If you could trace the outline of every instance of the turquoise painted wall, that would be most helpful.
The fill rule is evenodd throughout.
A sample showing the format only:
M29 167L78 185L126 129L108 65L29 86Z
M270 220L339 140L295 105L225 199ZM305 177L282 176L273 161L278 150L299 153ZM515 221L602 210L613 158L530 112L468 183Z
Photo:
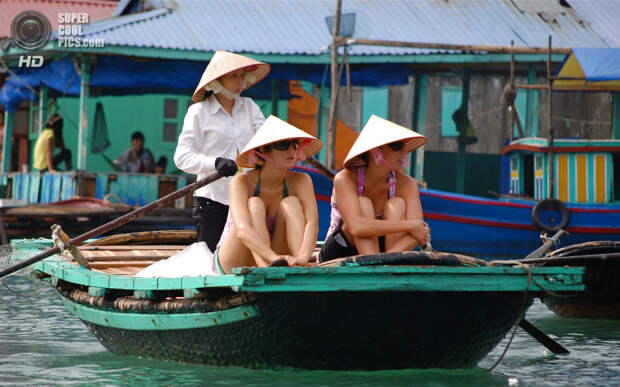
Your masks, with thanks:
M172 173L178 170L174 167L173 157L176 146L176 139L182 129L183 121L187 108L191 102L191 98L183 96L158 94L136 96L110 96L91 98L88 105L89 123L89 148L92 137L96 102L102 102L108 130L110 145L103 153L112 161L131 145L131 134L139 129L145 136L145 146L151 150L156 161L161 155L168 158L166 173ZM77 162L77 153L79 113L79 99L66 97L57 99L59 111L64 117L63 137L67 146L72 152L74 166ZM100 154L89 153L87 157L87 170L95 172L110 172L115 171ZM266 118L272 113L272 100L255 100ZM278 116L287 121L287 101L281 100L278 107ZM168 125L167 129L177 131L173 141L166 141L164 133L164 125ZM176 101L176 109L171 109L164 118L164 106L167 99L170 107L175 105L169 101ZM32 148L36 139L36 135L31 127Z
M377 87L365 86L362 93L362 128L366 123L372 114L376 115L383 118L388 119L389 87L387 86L381 86Z

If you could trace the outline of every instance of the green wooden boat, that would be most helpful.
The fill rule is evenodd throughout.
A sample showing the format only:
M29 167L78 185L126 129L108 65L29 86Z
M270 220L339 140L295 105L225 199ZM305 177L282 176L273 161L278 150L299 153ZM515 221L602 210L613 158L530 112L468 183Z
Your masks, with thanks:
M554 251L549 256L539 260L541 266L548 267L558 267L568 265L575 267L583 267L585 271L584 278L585 291L559 295L555 294L547 294L542 299L548 308L561 317L596 319L611 319L620 320L620 266L620 241L593 241L579 244L570 245Z
M170 244L170 239L153 238L158 245L130 245L129 240L116 237L78 248L92 269L81 267L66 257L53 256L35 264L35 273L50 280L68 310L82 320L106 348L114 353L200 364L262 368L292 367L305 369L364 370L418 368L472 368L494 348L527 310L533 298L541 294L541 286L552 292L581 291L583 269L560 267L529 269L531 281L524 267L490 266L487 262L466 256L444 253L405 252L352 257L310 267L237 268L232 275L173 278L139 278L132 275L149 264L179 252L186 245Z

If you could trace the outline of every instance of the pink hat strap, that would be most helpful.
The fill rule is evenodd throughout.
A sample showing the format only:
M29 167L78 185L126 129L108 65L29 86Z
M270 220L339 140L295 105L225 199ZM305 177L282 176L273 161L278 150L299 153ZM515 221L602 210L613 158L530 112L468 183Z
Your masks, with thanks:
M251 152L254 152L259 155L264 159L269 161L277 168L281 170L285 170L289 169L274 160L263 153L256 150L252 150Z
M396 170L385 160L383 152L379 149L375 148L370 150L370 152L373 158L376 165L383 164L389 171Z

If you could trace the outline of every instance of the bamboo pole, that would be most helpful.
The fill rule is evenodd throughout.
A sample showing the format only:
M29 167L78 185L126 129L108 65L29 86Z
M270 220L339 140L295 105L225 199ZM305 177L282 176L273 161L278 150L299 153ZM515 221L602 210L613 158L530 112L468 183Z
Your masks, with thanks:
M515 68L514 53L510 52L510 79L511 91L513 91L515 87ZM511 115L511 125L509 131L509 136L511 142L513 140L513 136L516 117L515 106L514 102L510 105ZM512 48L515 42L511 39L511 46Z
M339 80L337 51L338 47L340 19L341 13L341 0L337 0L336 10L332 32L333 40L331 50L331 92L328 125L326 159L327 167L333 169L335 162L335 113L338 91Z
M548 41L548 52L547 65L546 63L548 81L547 85L548 89L547 96L547 108L548 112L547 121L549 132L548 163L548 173L550 186L549 189L549 198L554 197L554 174L553 151L554 131L552 125L552 83L553 81L551 71L552 38L549 34Z
M548 51L546 47L523 47L488 45L465 45L437 43L409 42L382 40L355 38L350 38L334 37L335 42L339 45L350 45L354 44L399 47L422 48L447 50L470 51L482 51L494 53L534 54L544 54ZM569 54L573 51L567 47L559 47L552 50L553 54Z
M545 85L525 84L515 84L515 88L520 89L524 89L543 90L548 90L549 88L549 86L545 84Z

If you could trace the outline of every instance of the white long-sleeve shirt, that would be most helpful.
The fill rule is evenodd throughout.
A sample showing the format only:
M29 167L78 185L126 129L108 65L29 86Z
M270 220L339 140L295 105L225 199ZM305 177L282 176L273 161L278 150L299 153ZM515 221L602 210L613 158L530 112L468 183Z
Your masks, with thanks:
M227 113L214 96L211 96L204 101L196 103L190 106L185 117L182 131L179 137L174 157L174 162L179 169L187 173L196 174L199 180L215 172L215 159L220 156L234 160L247 144L265 120L260 108L250 98L244 97L235 98L232 117ZM212 183L195 191L194 195L210 199L228 205L229 201L228 183L232 177L224 177Z

